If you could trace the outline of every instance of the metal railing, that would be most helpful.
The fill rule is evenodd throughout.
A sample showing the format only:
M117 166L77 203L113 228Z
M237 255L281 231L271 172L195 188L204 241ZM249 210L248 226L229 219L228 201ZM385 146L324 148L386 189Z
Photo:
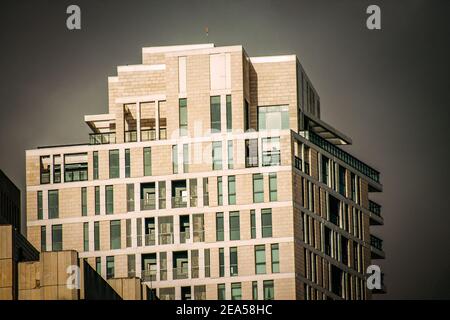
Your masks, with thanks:
M179 279L187 279L188 277L188 268L186 265L185 267L181 267L173 268L173 278L174 280Z
M184 200L184 197L180 196L174 196L176 197L172 197L172 208L182 208L187 207L187 201Z
M156 277L157 273L156 270L142 270L142 274L141 275L142 281L156 281Z
M141 199L141 210L152 210L156 209L156 200L154 199Z
M376 215L381 217L381 205L371 200L369 200L369 211L375 214Z
M150 233L152 234L145 234L145 244L146 246L155 245L156 243L156 234L154 233Z
M383 251L383 247L382 244L383 240L373 235L370 235L370 242L371 246L372 246L377 249L381 251Z
M318 146L332 155L338 158L342 161L360 172L374 181L378 183L380 182L380 176L379 172L336 146L321 137L315 133L311 131L301 131L300 135L314 144Z
M90 136L90 143L91 145L102 144L108 144L115 143L116 141L116 136L115 132L110 132L106 133L92 133L88 136Z

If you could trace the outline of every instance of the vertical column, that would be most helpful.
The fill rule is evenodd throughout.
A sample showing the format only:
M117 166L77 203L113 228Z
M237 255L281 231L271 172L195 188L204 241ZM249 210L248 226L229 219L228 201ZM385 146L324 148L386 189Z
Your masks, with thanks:
M221 132L223 133L227 132L226 127L226 95L222 94L221 96L220 94L220 109L221 127Z
M135 211L137 212L141 211L140 191L140 184L138 183L134 183L134 201Z
M256 233L256 237L257 239L261 239L262 237L262 232L261 215L261 209L255 209L255 217Z
M136 118L137 124L136 128L137 132L137 141L140 142L141 140L141 114L140 101L137 101L136 104Z
M159 101L157 100L155 100L155 113L156 125L155 123L156 129L156 140L159 140L160 138L159 132L160 130L160 114Z
M131 237L132 241L131 244L132 248L136 248L137 246L137 237L136 228L137 222L136 224L136 219L131 219Z
M180 216L178 215L174 215L173 218L173 226L174 240L174 244L179 244L180 242Z

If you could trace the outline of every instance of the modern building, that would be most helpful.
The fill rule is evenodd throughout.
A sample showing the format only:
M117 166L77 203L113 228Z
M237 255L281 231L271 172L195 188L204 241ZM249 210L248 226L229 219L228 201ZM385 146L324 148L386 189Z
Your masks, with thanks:
M211 44L142 48L142 64L117 67L117 76L108 77L109 104L108 113L85 116L85 121L92 131L87 144L47 147L26 151L28 239L42 251L76 250L106 278L137 276L162 299L370 299L372 293L366 288L365 271L374 259L384 258L381 240L372 234L372 226L384 224L379 205L370 200L370 193L382 191L379 172L343 150L352 140L320 119L320 99L296 56L249 57L241 45L218 47Z

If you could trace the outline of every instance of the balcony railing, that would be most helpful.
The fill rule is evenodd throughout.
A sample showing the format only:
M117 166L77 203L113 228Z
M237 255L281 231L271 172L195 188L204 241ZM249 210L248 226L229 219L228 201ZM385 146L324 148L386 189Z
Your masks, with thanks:
M145 130L141 130L141 141L149 141L156 140L156 130L154 129L147 129Z
M329 142L318 135L311 131L301 131L300 134L303 137L339 159L360 172L374 181L378 183L380 182L379 172L369 166L351 155Z
M156 207L156 200L154 199L141 199L141 210L154 210Z
M369 200L369 211L375 214L376 215L381 217L381 205L373 201Z
M295 168L299 169L297 170L302 170L302 161L299 157L295 156L294 157L294 164Z
M187 207L187 202L185 198L181 196L174 196L176 197L172 197L172 208L183 208Z
M145 234L145 244L146 246L155 245L156 243L156 237L155 233L150 233L152 234Z
M108 144L115 143L116 141L116 136L115 132L110 132L108 133L94 133L90 134L90 143L91 145L102 144Z
M169 244L173 244L173 233L160 233L159 236L159 245Z
M188 231L184 232L180 232L180 243L186 243L186 240L189 239L190 239L190 232Z
M133 130L129 131L126 131L124 132L124 136L125 142L136 142L137 140L137 131Z
M371 246L372 246L377 249L381 251L383 251L383 247L382 244L383 240L373 235L370 235L370 242Z
M173 268L173 278L174 280L179 279L187 279L188 277L188 268L186 265L185 267L181 267Z
M142 276L141 274L142 280L143 281L156 281L156 270L142 270Z

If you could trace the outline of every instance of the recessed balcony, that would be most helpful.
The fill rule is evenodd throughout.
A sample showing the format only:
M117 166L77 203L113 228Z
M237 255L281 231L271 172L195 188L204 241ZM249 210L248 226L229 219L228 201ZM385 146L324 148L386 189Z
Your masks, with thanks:
M385 258L385 254L383 250L383 240L373 235L370 235L371 254L371 258L374 259L383 259Z

